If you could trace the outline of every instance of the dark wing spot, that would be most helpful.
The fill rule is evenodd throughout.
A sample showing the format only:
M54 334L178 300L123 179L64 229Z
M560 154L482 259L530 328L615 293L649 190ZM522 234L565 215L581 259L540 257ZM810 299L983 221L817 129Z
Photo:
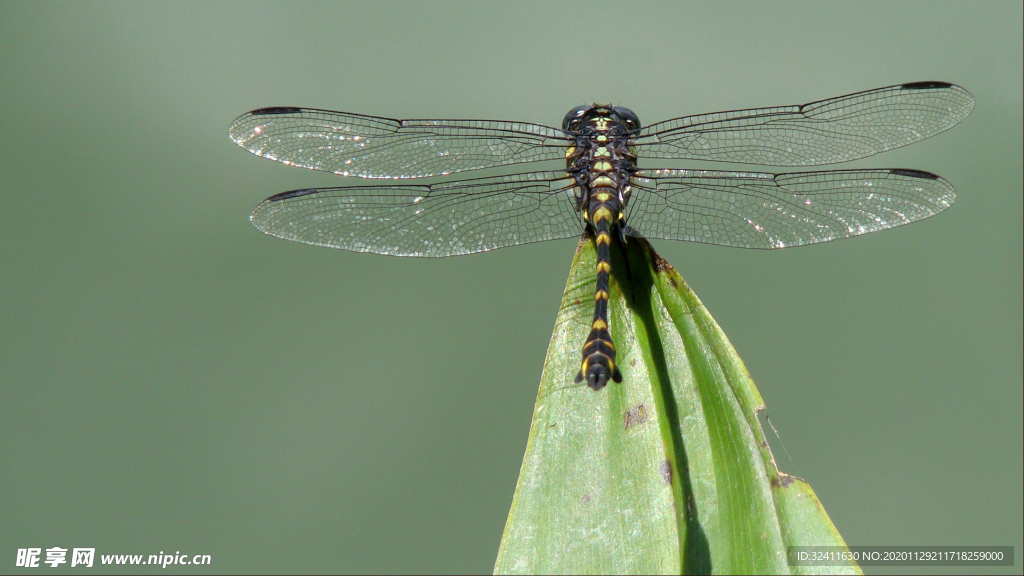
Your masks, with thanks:
M294 107L268 107L251 111L250 115L256 116L265 115L275 115L299 113L303 109Z
M950 83L938 81L923 81L921 82L914 82L901 85L901 88L909 90L916 90L939 89L949 88L953 85Z
M938 180L940 176L929 172L911 169L893 169L889 172L894 175L911 177L932 180Z
M284 192L270 197L266 200L270 202L275 202L297 197L313 194L318 191L315 189L302 189L300 190L296 190Z

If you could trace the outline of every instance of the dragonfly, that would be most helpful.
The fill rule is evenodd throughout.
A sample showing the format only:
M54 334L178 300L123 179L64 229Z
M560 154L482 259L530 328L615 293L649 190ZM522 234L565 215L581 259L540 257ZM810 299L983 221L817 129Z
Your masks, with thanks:
M696 160L772 166L802 167L847 162L915 143L953 127L969 115L975 103L969 91L948 82L927 81L884 87L799 105L748 109L679 117L644 126L630 108L608 104L582 105L567 112L560 127L513 121L420 119L402 120L310 108L278 107L255 109L237 118L229 128L230 139L251 153L289 165L378 182L355 185L294 190L271 196L256 206L250 220L262 232L288 240L334 248L396 256L445 257L588 234L597 246L595 308L576 383L585 381L594 391L622 378L609 328L608 308L611 246L623 246L629 237L692 241L733 247L771 249L819 243L887 229L933 216L954 204L955 192L949 182L930 172L911 169L857 169L776 173L647 167L649 160ZM544 161L564 161L564 168L424 183L409 180Z

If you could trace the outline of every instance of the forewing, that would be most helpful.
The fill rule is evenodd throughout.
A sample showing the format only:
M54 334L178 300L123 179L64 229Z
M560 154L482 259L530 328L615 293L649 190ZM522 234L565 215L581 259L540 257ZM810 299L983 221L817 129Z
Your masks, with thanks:
M637 138L638 155L643 158L691 159L782 166L809 166L850 161L914 143L951 128L969 115L974 105L973 97L961 87L943 82L920 82L870 90L802 105L732 111L684 117L653 124L642 129Z
M372 178L410 178L442 175L461 171L543 160L564 159L565 149L570 143L561 131L541 125L498 121L450 120L399 120L314 109L277 107L255 110L238 117L229 128L230 138L240 146L257 155L287 164L349 176Z
M782 174L675 170L641 171L633 178L634 186L627 210L627 223L644 237L701 242L727 246L768 249L810 244L855 236L898 226L926 218L946 209L955 201L955 191L948 182L933 174L917 170L878 169L807 172Z
M266 233L289 240L342 249L399 256L440 257L480 252L513 245L578 236L583 229L572 187L573 181L562 172L533 172L429 185L374 185L310 189L282 193L261 202L251 214L251 223Z

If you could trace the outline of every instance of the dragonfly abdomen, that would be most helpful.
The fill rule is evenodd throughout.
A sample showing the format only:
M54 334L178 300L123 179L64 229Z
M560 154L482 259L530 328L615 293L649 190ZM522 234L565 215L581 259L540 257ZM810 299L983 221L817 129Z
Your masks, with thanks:
M616 352L609 330L609 317L608 313L610 276L611 270L610 248L612 241L612 228L619 223L622 207L618 199L618 191L613 188L597 187L590 191L590 204L587 210L587 219L594 229L597 254L595 304L592 328L582 350L583 358L581 368L574 381L578 383L586 379L588 386L596 390L604 387L609 379L619 382L623 379L615 361Z

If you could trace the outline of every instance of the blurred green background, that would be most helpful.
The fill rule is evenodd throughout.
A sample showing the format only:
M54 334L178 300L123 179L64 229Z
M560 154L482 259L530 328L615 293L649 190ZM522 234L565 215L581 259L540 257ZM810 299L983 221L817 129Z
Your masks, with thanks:
M228 123L246 110L271 105L319 107L393 117L494 118L558 125L568 108L594 100L627 105L646 123L686 114L804 102L901 82L939 79L963 85L977 97L976 112L950 133L846 167L907 167L937 172L957 186L954 208L925 222L848 241L770 252L655 242L707 305L746 362L791 458L775 449L780 468L809 480L849 545L1016 545L1017 566L986 571L1021 573L1022 526L1022 3L594 3L5 3L0 4L0 502L0 572L13 572L17 547L97 547L97 554L211 553L212 568L168 568L172 572L488 572L492 566L522 459L541 367L575 245L572 239L443 260L389 258L305 246L262 235L246 219L257 201L280 191L349 181L261 160L228 140Z

